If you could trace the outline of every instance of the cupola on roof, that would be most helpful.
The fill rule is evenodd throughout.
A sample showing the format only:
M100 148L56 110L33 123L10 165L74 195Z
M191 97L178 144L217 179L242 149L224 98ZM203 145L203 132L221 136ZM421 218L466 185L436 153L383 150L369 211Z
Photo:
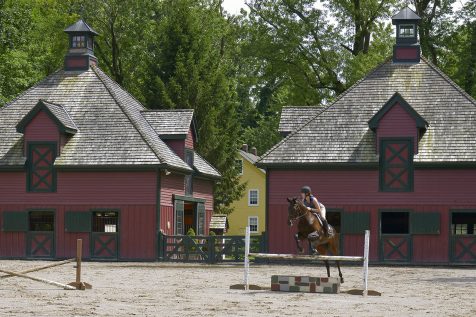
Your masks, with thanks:
M94 55L94 36L100 35L84 21L81 19L65 29L64 32L68 34L69 38L69 47L67 55L65 57L64 66L65 70L72 71L83 71L89 69L91 65L97 65L97 59Z

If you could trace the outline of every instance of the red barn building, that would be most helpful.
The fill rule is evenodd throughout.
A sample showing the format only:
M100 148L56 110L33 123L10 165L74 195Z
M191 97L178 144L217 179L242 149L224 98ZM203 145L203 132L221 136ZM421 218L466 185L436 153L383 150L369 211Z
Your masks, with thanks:
M69 37L69 51L65 58L64 69L56 72L26 91L0 110L0 258L65 258L74 256L76 239L83 238L84 256L91 259L132 260L153 260L158 258L158 235L161 230L167 234L184 234L188 227L193 227L198 234L207 233L213 207L213 184L221 175L194 151L197 140L192 110L160 111L146 110L141 104L97 67L93 49L93 38L97 33L81 20L65 30Z
M327 208L329 222L336 226L341 236L341 247L343 255L361 255L363 251L364 230L371 229L371 260L375 262L430 263L476 263L476 102L435 66L421 56L417 38L417 25L421 19L411 10L406 8L392 18L397 30L393 57L375 69L322 110L312 108L311 115L302 107L301 114L306 120L293 126L288 118L282 118L281 133L288 135L261 158L257 165L267 170L267 219L268 251L274 253L295 253L294 229L287 226L287 197L297 196L302 185L310 185L314 192ZM288 109L283 116L296 116L296 110Z

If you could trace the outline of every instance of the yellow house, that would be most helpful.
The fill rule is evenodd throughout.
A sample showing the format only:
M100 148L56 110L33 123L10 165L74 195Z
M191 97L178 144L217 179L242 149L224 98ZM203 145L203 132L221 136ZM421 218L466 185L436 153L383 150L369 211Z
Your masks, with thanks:
M234 211L228 216L229 228L226 235L244 235L246 226L250 225L251 234L260 234L265 231L265 227L266 181L266 174L264 170L257 168L254 164L259 158L256 154L256 149L252 147L251 154L248 150L247 145L243 145L243 148L237 152L236 165L240 173L240 183L248 183L243 196L232 204Z

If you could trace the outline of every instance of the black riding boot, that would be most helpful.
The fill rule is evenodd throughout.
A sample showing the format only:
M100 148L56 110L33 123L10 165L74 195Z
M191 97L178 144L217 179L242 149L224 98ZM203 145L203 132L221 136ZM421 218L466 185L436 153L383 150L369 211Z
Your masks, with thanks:
M330 230L329 225L326 219L322 218L323 228L324 233L328 238L330 234Z

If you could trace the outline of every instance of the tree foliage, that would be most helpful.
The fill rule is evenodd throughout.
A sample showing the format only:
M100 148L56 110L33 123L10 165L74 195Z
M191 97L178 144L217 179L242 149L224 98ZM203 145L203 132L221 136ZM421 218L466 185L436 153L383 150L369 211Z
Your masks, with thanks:
M229 204L242 194L243 186L239 185L237 171L233 169L236 150L242 142L257 147L261 155L281 139L277 131L281 109L286 105L307 106L328 104L368 72L391 56L395 35L389 18L409 3L422 18L419 34L423 55L443 70L467 92L476 98L476 3L466 0L463 7L456 10L454 0L246 0L247 7L239 16L224 14L221 0L0 0L0 106L44 77L62 66L67 44L64 28L82 16L101 35L96 38L96 53L101 68L150 108L172 109L191 108L195 110L199 136L198 151L225 175L216 188L216 211L230 212Z

